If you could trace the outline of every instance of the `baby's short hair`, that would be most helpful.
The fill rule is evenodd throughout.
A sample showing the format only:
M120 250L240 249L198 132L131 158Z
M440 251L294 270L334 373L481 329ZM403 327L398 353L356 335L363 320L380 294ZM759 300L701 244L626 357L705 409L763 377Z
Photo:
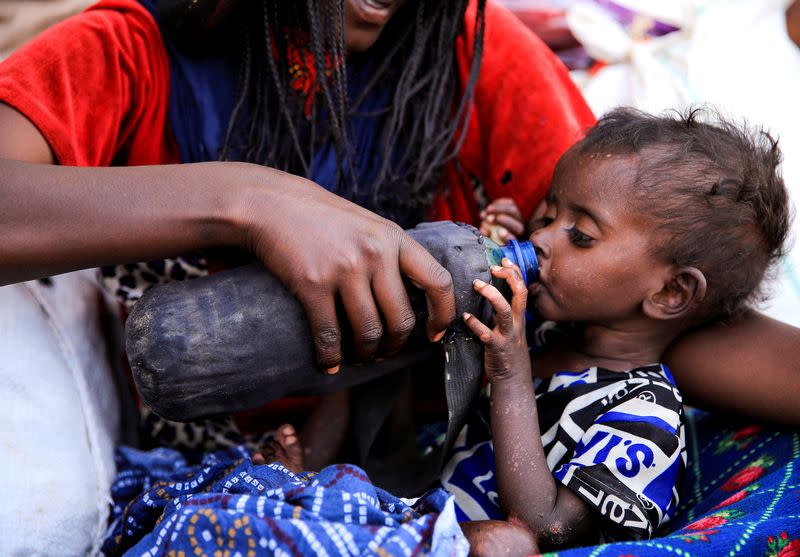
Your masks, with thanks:
M787 192L778 168L782 158L777 141L761 129L754 130L745 124L738 125L707 109L693 108L684 113L674 112L658 116L627 108L618 108L603 116L578 145L578 151L582 156L596 154L635 154L637 166L633 186L641 208L663 222L654 248L656 255L667 257L676 265L696 267L704 273L708 284L707 293L697 316L702 319L731 317L763 297L762 286L766 273L783 254L791 218Z

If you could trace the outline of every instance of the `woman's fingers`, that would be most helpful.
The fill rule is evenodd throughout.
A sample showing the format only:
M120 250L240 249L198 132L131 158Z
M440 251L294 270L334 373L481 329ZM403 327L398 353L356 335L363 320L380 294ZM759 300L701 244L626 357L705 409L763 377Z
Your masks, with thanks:
M385 327L384 343L394 351L403 344L413 323L413 312L404 289L402 277L406 276L425 293L429 310L427 327L429 338L438 340L455 317L455 298L451 276L426 250L395 224L329 192L306 180L280 173L267 175L266 186L256 191L269 193L249 205L247 224L244 234L245 243L300 301L308 318L320 367L332 372L338 370L342 356L342 329L347 330L349 320L354 333L355 352L363 357L374 355ZM288 180L296 180L294 188L273 188L273 181L283 184ZM336 315L337 297L344 303L346 315ZM289 231L303 230L302 236Z
M400 246L399 257L400 272L405 275L419 288L425 292L428 311L428 320L425 327L430 341L438 341L443 337L444 333L455 317L455 296L452 278L447 270L439 264L433 256L409 236L403 232ZM384 311L387 321L394 317Z
M380 348L380 356L390 356L398 352L408 339L415 325L416 317L407 295L404 285L399 273L395 272L381 273L374 277L372 287L376 301L379 307L383 309L384 324L385 326L383 344Z
M383 327L370 286L355 282L345 282L340 293L341 297L352 331L355 351L355 355L358 361L367 361L373 359L376 353L383 334Z
M305 310L306 315L309 321L313 342L317 356L317 361L321 369L330 374L338 372L341 364L341 330L337 317L333 294L312 287L305 291L300 291L297 295ZM366 294L372 296L368 288Z

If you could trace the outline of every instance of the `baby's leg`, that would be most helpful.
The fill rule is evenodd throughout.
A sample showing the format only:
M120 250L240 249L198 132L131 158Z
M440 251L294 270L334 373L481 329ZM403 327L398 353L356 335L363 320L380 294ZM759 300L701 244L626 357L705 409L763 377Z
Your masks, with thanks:
M470 544L470 557L524 557L539 554L538 544L532 532L528 529L505 521L493 520L465 522L460 524L462 530Z

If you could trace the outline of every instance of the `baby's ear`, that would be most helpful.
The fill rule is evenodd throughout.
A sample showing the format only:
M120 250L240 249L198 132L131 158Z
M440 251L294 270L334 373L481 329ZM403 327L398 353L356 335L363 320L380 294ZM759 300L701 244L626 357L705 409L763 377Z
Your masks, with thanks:
M664 284L662 289L646 298L643 303L643 310L647 316L653 319L667 320L685 317L705 298L707 287L707 282L703 273L695 267L679 267Z

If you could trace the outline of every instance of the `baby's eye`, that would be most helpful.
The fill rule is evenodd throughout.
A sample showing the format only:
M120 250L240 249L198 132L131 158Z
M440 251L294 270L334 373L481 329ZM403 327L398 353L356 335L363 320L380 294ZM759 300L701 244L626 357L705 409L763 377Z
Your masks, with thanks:
M581 232L577 229L573 227L567 230L568 235L570 240L576 247L585 248L590 247L593 238Z

